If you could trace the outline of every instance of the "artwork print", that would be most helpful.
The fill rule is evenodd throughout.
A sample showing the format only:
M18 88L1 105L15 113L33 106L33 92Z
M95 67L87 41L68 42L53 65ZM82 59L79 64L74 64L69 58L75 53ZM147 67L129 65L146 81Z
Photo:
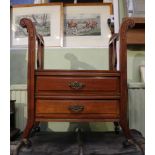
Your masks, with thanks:
M26 29L23 29L19 24L21 19L23 18L27 18L31 19L34 24L36 27L37 32L42 35L47 37L50 36L51 36L50 25L50 14L33 14L29 15L24 15L16 16L15 19L15 38L23 38L27 37L27 33Z
M65 36L100 36L101 34L101 22L100 15L98 14L78 14L76 15L69 15L65 16L64 25L64 32Z

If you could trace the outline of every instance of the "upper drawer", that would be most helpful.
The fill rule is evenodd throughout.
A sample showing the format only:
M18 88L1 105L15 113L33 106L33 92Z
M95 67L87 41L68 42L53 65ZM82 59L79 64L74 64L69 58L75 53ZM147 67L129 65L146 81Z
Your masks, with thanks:
M68 77L44 76L37 76L36 81L36 90L39 91L55 91L53 90L60 91L65 91L63 90L70 91L75 90L75 91L79 90L78 91L82 90L83 91L106 91L119 92L119 77Z

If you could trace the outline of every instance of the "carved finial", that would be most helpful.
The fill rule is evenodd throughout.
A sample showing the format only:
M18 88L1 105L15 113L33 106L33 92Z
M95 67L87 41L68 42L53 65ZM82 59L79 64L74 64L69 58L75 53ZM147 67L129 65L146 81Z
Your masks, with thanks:
M129 25L127 26L131 28L135 26L135 23L133 18L129 18L124 21Z
M29 33L30 37L34 37L34 36L36 32L35 27L32 21L30 21L32 20L27 18L23 18L20 20L20 24L23 28L27 28L27 30Z
M134 27L135 25L134 19L130 18L128 18L124 20L121 25L120 29L120 33L123 39L127 38L126 37L126 33L128 29Z
M31 20L27 18L22 18L20 21L20 25L24 28L26 28L29 22L30 24L31 22Z

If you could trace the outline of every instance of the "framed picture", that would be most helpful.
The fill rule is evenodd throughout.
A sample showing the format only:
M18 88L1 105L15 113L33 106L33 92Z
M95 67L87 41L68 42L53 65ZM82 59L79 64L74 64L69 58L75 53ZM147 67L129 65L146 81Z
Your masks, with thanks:
M10 4L12 5L21 4L33 4L34 2L34 0L10 0Z
M19 24L21 18L30 18L35 25L36 27L37 33L43 35L46 47L49 46L63 46L63 7L62 3L49 3L47 4L42 4L22 5L17 5L13 6L12 11L12 23L11 27L12 31L12 35L11 40L12 46L24 46L28 44L27 33L26 29L22 28Z
M83 4L84 3L78 4L70 4L64 6L64 46L67 47L108 47L108 44L111 33L107 23L107 19L112 15L112 3L94 3L96 4L91 3Z
M133 0L133 15L136 17L145 17L145 0Z
M125 14L127 17L145 17L145 0L124 0L126 1L122 1L124 2Z

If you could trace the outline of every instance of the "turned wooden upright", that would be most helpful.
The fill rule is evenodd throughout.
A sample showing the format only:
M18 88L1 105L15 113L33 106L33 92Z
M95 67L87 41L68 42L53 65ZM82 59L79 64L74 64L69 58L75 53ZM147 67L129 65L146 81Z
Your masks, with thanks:
M42 36L37 33L34 25L29 19L23 18L20 22L21 26L27 29L28 33L28 81L27 85L28 93L28 117L26 127L23 134L23 139L28 139L31 131L34 126L41 121L53 121L60 122L64 121L75 122L84 122L103 121L118 122L122 128L127 139L130 139L131 137L128 126L127 113L127 95L128 97L127 88L127 57L126 36L128 28L134 26L133 20L129 19L124 21L120 27L120 31L118 35L114 35L110 40L109 45L109 58L110 62L108 71L106 70L98 71L100 70L50 70L44 69L44 41ZM119 61L117 60L116 53L116 41L118 38L120 40ZM36 39L37 41L37 68L35 68L36 61L35 63ZM116 69L117 63L119 63L119 71Z

